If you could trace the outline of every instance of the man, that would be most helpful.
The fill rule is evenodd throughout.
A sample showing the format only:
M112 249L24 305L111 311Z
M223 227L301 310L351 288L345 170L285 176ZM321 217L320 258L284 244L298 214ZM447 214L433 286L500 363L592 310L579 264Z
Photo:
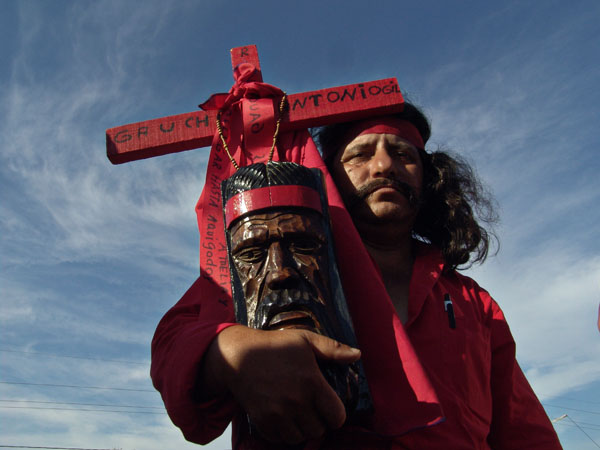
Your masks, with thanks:
M396 324L402 322L421 364L436 393L445 418L442 423L429 422L423 428L404 433L380 432L375 422L360 430L343 426L346 417L342 403L319 373L317 360L350 363L362 356L359 351L305 330L263 331L230 324L216 328L198 363L197 384L193 391L164 396L167 387L163 342L167 334L178 332L166 321L153 343L153 378L173 419L191 440L205 442L210 435L208 423L220 430L240 407L264 438L276 444L314 443L314 448L514 449L560 449L556 433L515 361L515 345L503 316L496 303L474 281L455 272L459 265L486 259L490 237L472 213L487 203L468 167L444 153L425 153L424 146L430 135L429 123L417 109L407 104L400 115L329 127L320 134L323 155L362 241L378 271L393 306L390 310ZM358 334L365 364L377 349L369 346L387 317L379 316L371 325L371 334ZM393 412L403 406L390 392L389 402L375 394L375 411L389 408L387 415L407 422L411 416ZM415 365L404 360L403 365L390 368L399 383L403 372L410 372ZM364 298L360 306L362 313L376 307L378 298ZM366 375L372 389L377 388L379 374L373 369ZM185 296L178 305L193 304L192 296ZM429 407L433 401L419 402L419 408ZM347 261L340 261L343 279ZM203 415L203 424L198 423L193 415ZM178 315L177 306L169 314ZM358 280L343 280L345 285ZM353 264L370 264L361 260Z

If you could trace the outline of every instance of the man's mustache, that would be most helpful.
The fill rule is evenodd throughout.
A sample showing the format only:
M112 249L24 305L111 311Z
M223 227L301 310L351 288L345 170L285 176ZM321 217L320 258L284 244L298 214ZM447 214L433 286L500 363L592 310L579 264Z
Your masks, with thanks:
M347 207L350 211L360 203L363 203L368 196L380 188L385 187L390 187L396 190L405 196L409 202L410 206L417 207L420 202L419 196L413 187L406 183L398 180L387 178L378 178L362 186L352 193L349 196Z

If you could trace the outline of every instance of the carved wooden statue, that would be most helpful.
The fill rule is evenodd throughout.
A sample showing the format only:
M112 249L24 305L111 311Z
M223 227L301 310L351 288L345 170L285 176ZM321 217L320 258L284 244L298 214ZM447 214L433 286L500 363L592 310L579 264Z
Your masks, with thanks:
M243 167L222 183L222 192L235 314L237 322L251 327L266 330L301 328L327 336L351 346L356 346L356 340L336 264L326 196L321 171L289 162L267 162ZM344 403L350 420L356 420L370 409L371 401L361 362L348 366L329 364L321 367L325 377Z

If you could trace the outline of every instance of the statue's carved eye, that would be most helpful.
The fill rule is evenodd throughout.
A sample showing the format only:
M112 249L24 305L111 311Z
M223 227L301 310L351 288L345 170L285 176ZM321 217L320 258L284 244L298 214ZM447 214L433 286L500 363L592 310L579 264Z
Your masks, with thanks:
M266 252L265 248L259 247L248 247L241 250L235 254L235 258L243 262L250 263L256 263L261 261L265 258Z
M294 239L290 244L290 250L295 253L306 254L316 254L320 252L322 244L319 240L312 238L300 238L298 239Z

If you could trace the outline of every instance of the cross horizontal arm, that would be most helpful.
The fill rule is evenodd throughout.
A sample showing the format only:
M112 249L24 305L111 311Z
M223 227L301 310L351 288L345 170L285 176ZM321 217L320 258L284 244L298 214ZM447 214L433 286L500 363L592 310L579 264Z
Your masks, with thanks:
M106 130L107 156L114 165L142 159L209 146L216 130L216 111L196 111L188 113L164 117L117 127Z
M333 123L350 121L372 116L394 113L402 110L403 100L396 78L379 80L290 95L288 97L288 109L281 123L281 130L286 131L326 125ZM114 165L136 160L203 147L210 146L216 130L216 111L196 111L189 113L165 117L112 128L106 131L107 153L109 159Z

